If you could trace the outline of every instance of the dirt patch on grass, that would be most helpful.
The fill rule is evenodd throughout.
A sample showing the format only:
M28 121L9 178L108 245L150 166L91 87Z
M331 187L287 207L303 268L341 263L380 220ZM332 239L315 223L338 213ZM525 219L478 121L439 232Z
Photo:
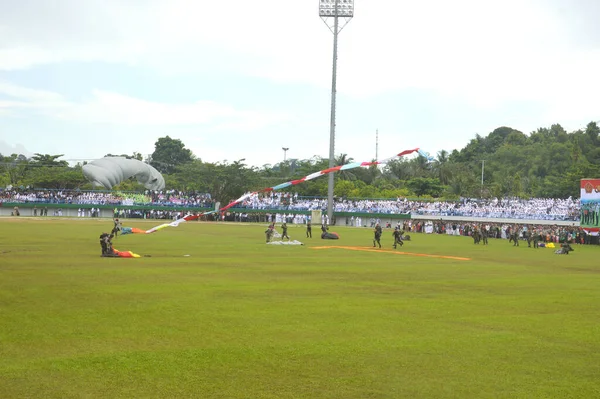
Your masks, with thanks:
M422 257L427 257L447 259L458 260L462 260L467 261L472 259L470 258L443 255L427 254L388 250L374 248L364 247L337 246L320 246L318 247L310 247L313 249L343 249L348 250L370 252L387 253L399 255L417 256Z

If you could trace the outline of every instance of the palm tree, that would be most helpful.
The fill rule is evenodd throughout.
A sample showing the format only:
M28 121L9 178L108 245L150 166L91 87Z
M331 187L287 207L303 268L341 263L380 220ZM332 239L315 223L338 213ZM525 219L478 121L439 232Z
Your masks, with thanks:
M452 172L449 161L449 154L446 150L442 150L437 153L437 157L433 164L433 169L441 184L447 185L452 177Z
M419 156L408 161L410 168L410 174L414 177L427 177L430 173L430 167L427 159L423 156L419 155Z
M401 159L396 159L387 163L384 167L383 172L384 176L388 178L399 180L404 180L408 179L412 177L408 161Z
M353 158L347 156L347 154L341 154L336 158L334 158L334 162L335 166L339 166L354 162ZM356 180L356 176L355 174L351 172L346 170L347 171L339 171L338 174L339 178L343 180Z

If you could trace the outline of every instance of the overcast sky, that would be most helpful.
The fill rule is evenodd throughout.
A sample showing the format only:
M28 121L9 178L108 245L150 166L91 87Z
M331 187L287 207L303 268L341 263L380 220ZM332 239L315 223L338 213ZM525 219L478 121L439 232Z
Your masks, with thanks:
M328 156L333 35L318 16L318 0L287 1L279 0L160 0L0 0L0 152L65 154L66 159L95 159L109 153L153 153L155 140L166 135L182 140L200 159L210 162L245 158L252 165L275 164L283 159L282 147L289 147L288 158L309 158L315 155ZM474 0L356 0L355 16L339 36L337 128L335 154L344 153L361 162L375 157L376 132L379 128L379 158L385 158L407 148L420 147L429 153L462 148L477 133L485 136L498 126L510 126L526 133L558 122L570 132L600 118L600 23L600 0L505 0L501 2Z

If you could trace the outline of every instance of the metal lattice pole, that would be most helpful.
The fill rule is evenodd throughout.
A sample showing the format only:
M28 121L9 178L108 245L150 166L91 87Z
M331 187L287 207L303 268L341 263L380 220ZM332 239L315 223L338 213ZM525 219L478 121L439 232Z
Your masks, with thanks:
M333 50L332 84L331 95L330 137L329 160L329 168L335 167L335 140L336 118L337 71L337 67L338 35L345 26L354 15L354 0L320 0L320 15L334 35ZM330 223L332 223L333 219L334 178L334 174L330 173L328 177L328 197L327 216ZM329 18L333 18L333 27L327 22ZM343 24L340 26L340 18L344 18Z

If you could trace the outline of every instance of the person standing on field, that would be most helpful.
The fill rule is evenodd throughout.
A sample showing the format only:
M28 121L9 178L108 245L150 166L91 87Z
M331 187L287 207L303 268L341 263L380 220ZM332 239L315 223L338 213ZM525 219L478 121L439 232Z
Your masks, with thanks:
M285 238L287 238L289 242L290 238L287 232L287 223L285 222L283 222L282 226L281 224L282 230L282 241Z
M376 246L377 243L380 249L381 248L381 244L380 241L382 233L382 229L380 225L378 224L375 226L374 233L373 247L377 247Z
M397 244L400 244L400 246L403 246L402 235L403 233L404 232L399 229L399 226L397 226L394 231L393 233L394 241L393 248L395 249L397 248Z

